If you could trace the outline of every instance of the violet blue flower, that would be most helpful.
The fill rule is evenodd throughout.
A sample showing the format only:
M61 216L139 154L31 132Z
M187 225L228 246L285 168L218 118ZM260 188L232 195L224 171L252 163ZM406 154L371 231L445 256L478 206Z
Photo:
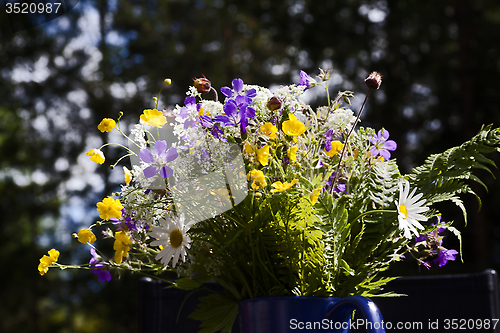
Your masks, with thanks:
M441 267L445 265L448 261L454 261L456 258L457 253L459 252L453 249L448 250L444 248L441 248L439 254L438 258L436 258L433 262Z
M192 96L189 96L185 98L184 102L185 106L181 108L179 112L179 116L183 119L184 119L188 116L190 112L199 111L201 107L201 103L196 104L196 98Z
M336 193L345 192L346 188L346 185L344 184L338 184L335 188L334 190Z
M92 256L92 257L89 263L89 266L94 274L98 274L98 279L101 281L109 281L111 280L111 276L110 272L106 269L105 269L103 264L101 262L100 264L101 258L97 253L93 247L92 246L90 251Z
M224 126L227 126L231 125L235 126L240 125L241 132L245 134L249 119L255 118L256 110L252 107L248 106L246 102L246 98L243 96L237 96L234 100L230 99L226 100L223 109L225 115L219 115L214 117L214 121L219 122Z
M331 188L333 180L335 179L335 172L331 172L333 173L331 174L327 181L325 181L325 185L322 190L323 192L328 190ZM346 190L346 185L344 184L337 184L333 190L334 192L338 193L345 192Z
M313 87L318 83L311 77L305 71L301 70L300 73L300 80L299 84L300 86L304 86L304 91Z
M325 138L325 145L324 147L326 151L330 151L332 147L332 144L333 130L331 129L324 134Z
M424 234L421 234L417 237L415 237L415 242L417 243L422 242L427 240L427 236L424 232Z
M392 140L388 140L389 136L389 132L383 128L376 133L371 140L372 145L370 152L373 157L380 155L385 159L390 159L391 153L388 151L392 151L396 150L397 146L396 142Z
M155 154L152 154L148 149L144 149L140 151L139 156L143 162L147 163L151 165L143 170L144 176L149 179L159 173L162 177L166 178L172 175L174 171L169 167L165 164L177 159L178 155L176 148L171 148L167 150L167 144L165 140L156 141L154 148Z
M231 98L233 97L233 89L236 93L236 95L239 96L245 97L247 104L251 104L252 98L256 96L256 90L253 88L250 89L241 94L243 90L244 84L243 80L241 78L237 78L232 81L232 89L226 86L221 88L221 91L226 97Z
M124 229L127 230L137 230L137 224L143 224L143 222L142 221L138 221L135 217L136 213L134 212L128 213L123 207L121 216L119 219L113 218L110 219L111 223L118 226L118 230ZM144 225L145 228L148 229L148 225Z
M204 127L208 128L213 136L217 138L223 142L227 142L227 139L223 136L224 132L214 120L207 116L200 116L200 122Z

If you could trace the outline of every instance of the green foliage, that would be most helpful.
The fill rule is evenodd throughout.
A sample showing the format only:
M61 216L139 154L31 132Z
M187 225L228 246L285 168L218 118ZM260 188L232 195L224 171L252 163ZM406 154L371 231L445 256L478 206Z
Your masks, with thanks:
M405 241L402 239L397 240L396 234L398 230L395 226L396 214L392 206L400 177L399 171L395 161L384 161L377 163L370 168L352 176L349 180L349 190L352 195L346 195L336 200L329 194L320 199L321 207L317 212L329 220L327 236L325 240L329 261L327 268L330 287L334 296L344 297L353 294L362 295L370 294L371 290L380 288L381 281L371 282L377 273L386 269L388 265L395 257L393 256ZM396 241L387 241L392 239Z
M197 309L188 317L202 322L200 326L202 328L198 333L213 333L217 332L226 333L230 333L233 324L238 313L238 303L221 294L215 293L204 297L200 297Z
M462 211L465 220L467 223L467 215L465 207L459 195L465 193L469 193L475 195L481 205L480 197L474 192L466 181L471 180L487 188L483 181L473 174L473 169L480 169L485 170L493 175L489 167L490 166L496 167L494 161L484 156L484 154L500 151L500 128L492 129L492 125L482 127L478 134L468 141L457 147L451 148L440 154L434 154L428 157L423 165L413 169L411 174L408 177L411 184L415 186L423 193L425 198L429 204L445 201L451 201L457 205Z

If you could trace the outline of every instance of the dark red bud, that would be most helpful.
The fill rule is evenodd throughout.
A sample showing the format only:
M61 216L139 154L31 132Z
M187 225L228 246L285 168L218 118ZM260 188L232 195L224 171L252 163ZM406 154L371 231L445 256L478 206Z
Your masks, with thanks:
M277 110L281 108L281 101L276 97L271 97L267 104L267 108L271 111Z
M365 79L365 83L368 88L371 89L379 89L382 82L382 75L379 73L378 72L374 71Z
M211 82L207 79L205 77L203 78L192 79L194 80L194 86L197 90L198 92L202 93L206 93L210 91L211 89Z

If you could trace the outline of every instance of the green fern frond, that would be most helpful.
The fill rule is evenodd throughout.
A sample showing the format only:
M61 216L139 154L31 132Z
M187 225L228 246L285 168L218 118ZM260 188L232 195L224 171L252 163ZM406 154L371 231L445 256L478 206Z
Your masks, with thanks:
M428 157L423 165L413 169L411 174L408 177L411 184L417 187L429 204L449 200L454 202L462 211L467 222L466 211L464 206L457 195L465 193L473 194L478 200L479 205L481 205L481 201L479 197L470 187L465 181L470 180L479 184L487 189L485 183L472 173L473 169L481 169L493 174L488 166L496 167L495 163L490 159L486 158L484 154L499 151L500 141L500 129L491 129L491 125L482 127L478 134L468 141L457 147L451 148L440 154L434 154Z

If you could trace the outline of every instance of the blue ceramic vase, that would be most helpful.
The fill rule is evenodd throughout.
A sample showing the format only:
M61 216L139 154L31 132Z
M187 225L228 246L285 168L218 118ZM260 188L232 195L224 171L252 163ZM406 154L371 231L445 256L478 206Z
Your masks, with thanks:
M329 332L348 333L352 327L371 333L385 333L382 316L376 305L367 298L359 296L351 296L344 298L326 297L290 296L283 296L279 297L268 297L251 299L241 302L239 308L241 333L271 333L302 332ZM354 309L357 313L356 317L351 323L351 316Z

